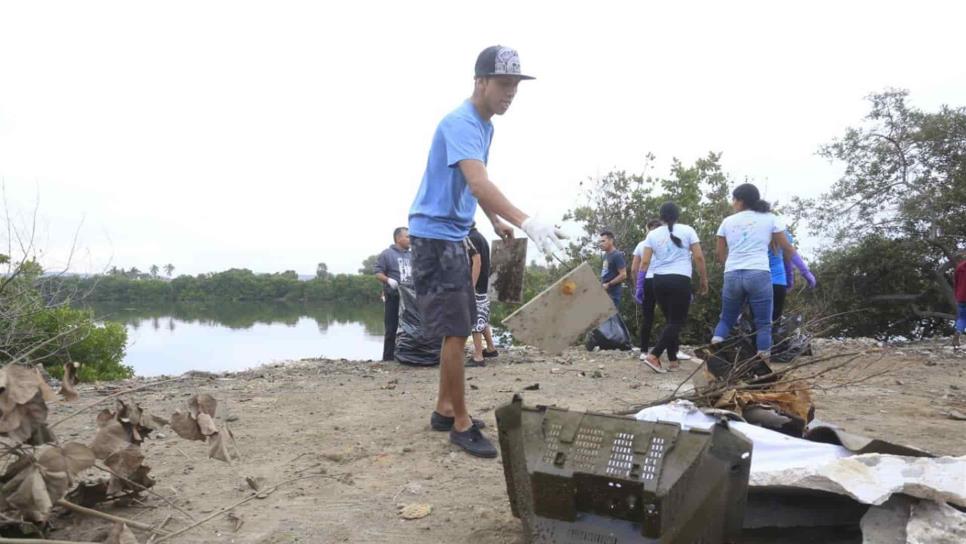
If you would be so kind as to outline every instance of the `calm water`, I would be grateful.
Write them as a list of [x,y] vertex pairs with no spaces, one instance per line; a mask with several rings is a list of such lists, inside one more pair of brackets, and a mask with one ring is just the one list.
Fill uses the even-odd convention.
[[311,357],[342,358],[362,360],[380,359],[382,354],[383,318],[382,305],[317,307],[269,303],[232,303],[213,305],[178,305],[147,307],[96,305],[92,308],[100,320],[124,323],[128,331],[128,345],[125,363],[133,367],[138,376],[177,375],[189,370],[222,371],[242,370],[270,362]]

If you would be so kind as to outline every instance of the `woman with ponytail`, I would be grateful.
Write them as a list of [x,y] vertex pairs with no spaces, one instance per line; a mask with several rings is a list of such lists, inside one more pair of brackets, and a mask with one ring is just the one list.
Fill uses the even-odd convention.
[[725,265],[724,285],[722,291],[722,309],[719,322],[714,332],[712,344],[722,343],[734,327],[745,304],[749,305],[755,322],[757,351],[762,358],[767,358],[772,345],[771,324],[774,298],[771,269],[769,263],[769,249],[772,244],[781,249],[785,260],[791,260],[796,254],[784,232],[784,226],[770,210],[769,203],[761,199],[759,191],[753,184],[746,183],[734,188],[732,205],[736,213],[726,218],[719,227],[717,234],[717,261]]
[[644,250],[641,259],[641,269],[648,273],[653,272],[653,285],[654,297],[666,319],[667,324],[653,349],[649,352],[642,352],[641,360],[656,372],[663,373],[667,371],[660,362],[660,357],[666,350],[669,362],[668,368],[674,371],[678,366],[679,336],[687,318],[692,296],[692,261],[697,268],[700,278],[699,294],[704,295],[708,293],[708,278],[703,254],[696,231],[688,225],[678,224],[679,208],[672,202],[667,202],[660,208],[660,218],[664,225],[650,231],[644,242]]

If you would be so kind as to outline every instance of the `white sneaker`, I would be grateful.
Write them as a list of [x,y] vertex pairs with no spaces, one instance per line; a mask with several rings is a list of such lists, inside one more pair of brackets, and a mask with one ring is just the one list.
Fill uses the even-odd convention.
[[677,355],[677,360],[687,361],[692,359],[692,357],[678,350]]
[[639,357],[640,362],[641,361],[645,361],[647,357],[647,352],[643,352]]

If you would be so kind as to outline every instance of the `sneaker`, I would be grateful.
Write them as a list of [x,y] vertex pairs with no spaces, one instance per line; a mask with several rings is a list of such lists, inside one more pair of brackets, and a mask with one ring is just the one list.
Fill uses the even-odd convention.
[[484,350],[483,353],[483,357],[486,358],[494,358],[498,357],[499,352],[495,349],[491,350]]
[[476,360],[471,357],[465,361],[464,367],[485,367],[485,359]]
[[[455,422],[455,418],[453,417],[444,416],[433,410],[431,417],[431,428],[435,431],[451,431]],[[484,421],[473,418],[471,418],[473,425],[481,429],[487,427]]]
[[495,458],[497,455],[497,450],[490,440],[485,437],[475,424],[465,431],[459,432],[454,429],[450,431],[449,439],[451,443],[458,446],[471,455],[484,458]]
[[687,361],[692,359],[692,357],[678,350],[677,355],[677,360],[682,361]]

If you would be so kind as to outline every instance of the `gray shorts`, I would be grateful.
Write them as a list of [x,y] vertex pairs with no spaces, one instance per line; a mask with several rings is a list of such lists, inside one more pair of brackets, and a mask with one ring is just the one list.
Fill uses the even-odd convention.
[[473,327],[473,333],[483,333],[489,324],[490,312],[490,301],[487,293],[481,294],[476,292],[475,297],[476,316]]
[[456,242],[411,236],[413,279],[424,337],[469,337],[476,317],[475,291],[471,282],[471,272],[466,242]]

